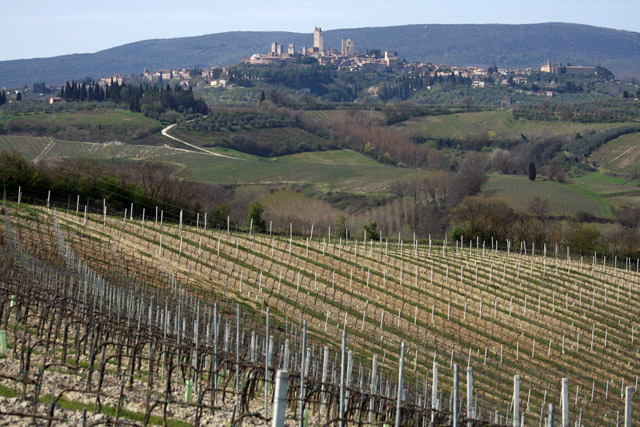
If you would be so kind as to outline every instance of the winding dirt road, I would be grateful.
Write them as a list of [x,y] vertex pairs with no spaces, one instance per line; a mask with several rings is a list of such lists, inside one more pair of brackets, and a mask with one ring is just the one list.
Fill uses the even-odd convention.
[[193,144],[184,141],[173,136],[168,134],[168,131],[177,124],[172,124],[161,130],[162,135],[193,148],[203,153],[213,156],[237,160],[243,160],[236,157],[229,156],[217,153],[211,152]]

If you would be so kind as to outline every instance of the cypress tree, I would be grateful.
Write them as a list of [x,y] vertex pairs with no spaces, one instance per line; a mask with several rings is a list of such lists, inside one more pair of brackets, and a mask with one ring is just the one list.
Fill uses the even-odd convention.
[[66,101],[70,101],[72,97],[72,91],[70,83],[67,80],[63,93],[64,91],[64,97]]
[[531,181],[535,181],[536,177],[536,168],[534,163],[530,161],[529,166],[529,174],[528,172],[529,180]]

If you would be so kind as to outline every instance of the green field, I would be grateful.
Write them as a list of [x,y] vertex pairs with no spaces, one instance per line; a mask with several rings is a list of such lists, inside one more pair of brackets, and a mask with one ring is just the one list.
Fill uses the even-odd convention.
[[504,198],[514,208],[526,212],[529,202],[537,197],[541,199],[548,199],[551,207],[551,215],[574,215],[579,212],[587,212],[597,217],[613,219],[613,207],[622,205],[633,206],[640,206],[640,190],[637,180],[608,176],[602,173],[594,172],[568,180],[564,183],[538,180],[534,182],[529,181],[526,177],[506,175],[492,176],[489,181],[483,189],[483,193],[487,195]]
[[[46,138],[11,136],[0,136],[0,151],[15,151],[21,153],[29,160],[44,160],[60,158],[85,157],[103,159],[138,160],[152,160],[173,164],[189,172],[191,179],[206,183],[233,185],[272,184],[310,184],[323,191],[340,191],[359,194],[372,193],[386,193],[394,182],[424,177],[425,171],[420,169],[400,168],[384,165],[356,152],[349,150],[334,150],[301,153],[269,159],[265,159],[246,155],[238,159],[229,159],[207,155],[203,153],[174,148],[138,145],[88,143],[63,141]],[[236,156],[236,151],[215,149],[214,151]]]
[[[24,136],[0,136],[0,151],[18,151],[31,161],[81,157],[112,160],[151,160],[169,163],[189,173],[190,179],[206,183],[229,185],[269,185],[278,184],[311,185],[316,192],[325,193],[334,191],[355,194],[386,195],[394,183],[422,178],[429,172],[423,169],[401,168],[385,165],[354,151],[348,150],[313,151],[270,158],[262,158],[219,147],[206,147],[208,151],[237,158],[227,159],[180,148],[172,148],[167,145],[179,144],[157,133],[158,140],[152,145],[112,143],[73,142],[61,139],[59,135],[69,131],[79,138],[84,131],[97,140],[115,129],[120,133],[109,133],[108,141],[114,141],[118,135],[132,135],[144,129],[160,129],[160,123],[139,114],[121,110],[75,111],[52,114],[28,114],[10,118],[0,115],[5,127],[14,120],[26,120],[30,127],[40,123],[45,130],[48,126],[69,128],[44,137]],[[640,206],[638,183],[621,177],[610,177],[602,173],[593,173],[561,183],[539,180],[533,183],[520,176],[492,176],[483,191],[485,195],[505,198],[514,208],[525,211],[530,201],[537,197],[549,199],[552,215],[574,215],[580,212],[587,212],[598,217],[613,218],[612,207],[620,205]],[[505,111],[428,116],[397,124],[393,127],[402,132],[423,132],[430,137],[465,138],[494,130],[496,138],[520,138],[520,133],[532,136],[580,132],[603,128],[606,124],[585,125],[577,123],[516,121]],[[616,139],[598,150],[591,158],[610,170],[631,171],[640,168],[640,134],[632,134]],[[298,128],[251,130],[267,140],[287,137],[292,145],[299,135],[290,132],[302,132],[313,138],[319,138]],[[350,110],[317,110],[303,112],[309,117],[320,121],[351,114]],[[196,136],[175,132],[176,136],[195,143]],[[380,112],[371,111],[367,114],[382,117]]]
[[345,149],[343,150],[333,150],[301,153],[280,157],[278,161],[289,163],[304,163],[322,165],[339,165],[360,166],[379,167],[380,163],[355,151]]
[[[305,116],[314,120],[326,121],[328,120],[356,113],[352,110],[308,110],[303,112]],[[384,116],[382,112],[374,110],[357,110],[358,113],[363,113],[367,114],[372,118],[377,119],[384,120]]]
[[425,170],[405,168],[399,168],[383,165],[355,152],[346,150],[333,150],[321,152],[297,154],[270,159],[258,159],[234,160],[192,153],[176,154],[156,157],[156,160],[168,162],[187,169],[191,174],[192,179],[206,183],[247,185],[254,184],[311,184],[323,191],[341,191],[360,194],[371,193],[386,193],[394,182],[419,178],[425,175]]
[[166,139],[160,135],[161,123],[138,113],[122,109],[106,109],[102,110],[92,110],[70,111],[50,113],[32,113],[16,115],[8,115],[0,112],[0,123],[4,128],[5,132],[17,135],[40,136],[47,136],[64,140],[98,142],[117,141],[156,145],[168,143]]
[[610,215],[610,205],[595,193],[589,191],[575,184],[564,184],[548,181],[529,181],[527,177],[519,176],[500,176],[491,176],[482,193],[488,196],[503,198],[515,209],[521,211],[527,211],[529,203],[535,198],[545,199],[549,200],[552,215],[573,215],[581,211],[589,213],[597,217],[605,217]]
[[266,154],[274,153],[275,156],[302,151],[313,151],[329,148],[328,140],[299,128],[291,127],[270,128],[246,130],[231,132],[190,131],[176,126],[170,130],[170,135],[195,145],[205,148],[229,148],[222,146],[230,144],[230,136],[245,138],[250,141],[252,149],[247,151],[253,153],[257,150],[261,150]]
[[426,116],[399,123],[393,126],[397,130],[404,132],[409,136],[417,136],[428,139],[462,139],[484,137],[489,136],[489,132],[495,132],[494,138],[498,140],[520,140],[523,135],[530,139],[535,137],[581,133],[583,135],[593,130],[605,129],[614,125],[600,123],[590,124],[563,122],[517,120],[507,111],[485,111],[433,116]]
[[614,177],[598,172],[594,172],[574,179],[573,184],[582,190],[596,195],[601,205],[605,211],[610,213],[608,216],[612,219],[611,209],[615,206],[633,206],[640,207],[640,198],[638,198],[640,191],[638,180],[618,176]]
[[640,171],[640,133],[634,133],[622,136],[604,145],[596,151],[590,156],[589,160],[609,170],[619,172],[627,172],[627,173]]

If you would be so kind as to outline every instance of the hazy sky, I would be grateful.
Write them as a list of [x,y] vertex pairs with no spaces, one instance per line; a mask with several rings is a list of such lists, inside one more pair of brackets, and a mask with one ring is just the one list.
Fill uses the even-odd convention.
[[277,30],[311,33],[316,24],[326,30],[332,29],[410,24],[453,23],[505,23],[510,24],[552,22],[571,22],[640,32],[640,0],[501,0],[497,1],[457,0],[353,0],[297,0],[246,0],[232,1],[210,0],[173,1],[165,0],[112,0],[97,2],[74,0],[7,0],[0,8],[0,60],[53,56],[65,54],[93,52],[131,42],[154,38],[167,38],[199,35],[238,30]]

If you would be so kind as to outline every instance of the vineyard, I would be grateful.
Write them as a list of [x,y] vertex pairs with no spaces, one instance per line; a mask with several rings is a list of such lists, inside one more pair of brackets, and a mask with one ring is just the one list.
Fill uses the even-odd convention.
[[80,157],[85,158],[120,159],[144,159],[148,160],[162,156],[183,153],[187,150],[165,147],[123,144],[115,142],[107,144],[103,143],[64,141],[43,137],[11,136],[0,136],[0,146],[3,151],[14,152],[20,152],[27,160],[43,160]]
[[[171,216],[158,209],[151,211],[134,206],[114,217],[107,206],[95,211],[77,202],[72,205],[23,199],[4,203],[5,226],[0,230],[0,396],[0,418],[27,422],[141,425],[250,425],[271,423],[277,370],[289,371],[286,425],[448,425],[452,423],[530,425],[567,420],[590,426],[640,421],[637,393],[639,366],[640,275],[637,262],[607,258],[601,254],[573,254],[570,249],[493,241],[419,241],[399,235],[357,240],[335,235],[335,230],[309,230],[304,234],[255,234],[252,230],[212,229],[205,214]],[[8,396],[17,396],[28,404],[6,408]],[[633,396],[634,412],[625,413]]]
[[638,165],[640,158],[640,151],[638,148],[638,142],[640,139],[640,133],[631,133],[620,137],[602,146],[591,155],[589,159],[599,165],[611,170],[623,172],[634,172],[638,170]]

